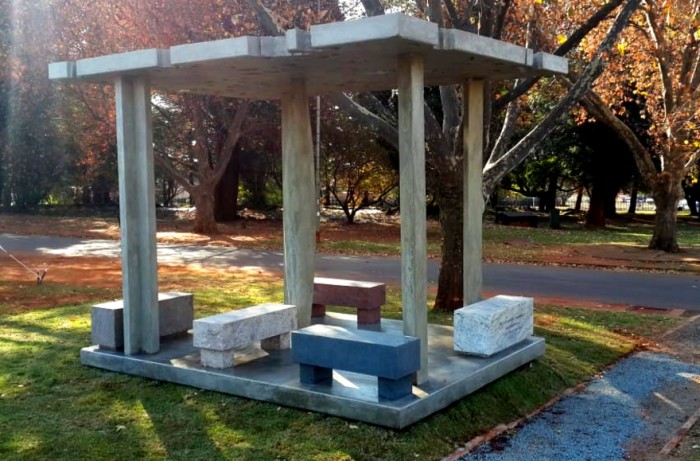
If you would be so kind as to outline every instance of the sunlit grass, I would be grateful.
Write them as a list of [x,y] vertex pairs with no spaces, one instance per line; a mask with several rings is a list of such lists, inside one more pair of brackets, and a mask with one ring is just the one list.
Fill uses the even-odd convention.
[[[665,317],[546,307],[536,309],[537,333],[547,339],[547,355],[402,432],[313,413],[186,387],[97,370],[79,364],[78,349],[90,343],[89,304],[7,313],[0,299],[0,388],[0,460],[38,459],[71,460],[90,459],[260,460],[264,459],[369,460],[439,459],[461,443],[501,422],[513,420],[529,412],[569,386],[594,375],[605,366],[637,347],[639,336],[654,337],[680,321]],[[179,284],[180,289],[194,291],[198,316],[282,298],[282,285],[277,279],[230,273],[165,275],[162,285]],[[386,317],[401,318],[399,291],[391,288],[383,312]],[[452,315],[430,311],[431,323],[451,324]]]

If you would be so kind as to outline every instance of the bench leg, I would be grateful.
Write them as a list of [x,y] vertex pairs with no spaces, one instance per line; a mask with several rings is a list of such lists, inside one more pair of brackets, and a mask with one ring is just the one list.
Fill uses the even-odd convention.
[[261,348],[265,350],[281,350],[290,349],[291,345],[291,331],[283,334],[264,339],[261,340]]
[[379,330],[381,329],[380,323],[381,321],[381,311],[379,307],[372,309],[358,309],[357,317],[358,323],[358,329]]
[[211,368],[224,369],[234,366],[234,353],[233,349],[221,351],[206,349],[201,349],[200,352],[202,366]]
[[313,384],[318,383],[324,381],[332,381],[332,368],[327,368],[304,364],[300,364],[300,382],[306,384]]
[[321,317],[325,316],[326,310],[326,306],[322,304],[314,304],[316,303],[312,304],[312,317]]
[[379,398],[391,400],[395,400],[412,394],[412,374],[405,377],[397,379],[378,378],[378,394]]

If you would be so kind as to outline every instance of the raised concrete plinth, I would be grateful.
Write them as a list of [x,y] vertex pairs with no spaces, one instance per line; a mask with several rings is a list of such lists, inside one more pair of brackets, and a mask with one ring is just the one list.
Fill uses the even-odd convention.
[[455,330],[454,347],[456,351],[482,356],[491,356],[528,338],[533,334],[533,298],[500,295],[495,297],[469,305],[454,312],[454,326]]
[[[430,365],[429,381],[419,386],[413,386],[413,395],[397,400],[380,402],[377,396],[377,379],[366,375],[335,371],[333,385],[303,386],[299,381],[299,366],[291,361],[291,350],[272,351],[266,356],[233,368],[213,371],[201,366],[199,351],[193,347],[191,337],[174,338],[163,342],[159,354],[126,356],[122,353],[90,347],[81,350],[81,362],[86,365],[123,373],[196,387],[342,417],[394,428],[404,428],[446,407],[478,389],[544,354],[544,339],[532,337],[500,353],[488,358],[463,356],[453,350],[453,331],[451,327],[430,325],[429,343]],[[356,316],[330,313],[324,319],[326,323],[353,328],[356,322]],[[402,334],[401,321],[382,319],[382,330]]]
[[[91,324],[92,342],[100,347],[114,350],[124,348],[123,300],[108,302],[94,305],[91,310]],[[161,338],[170,335],[187,332],[193,326],[193,295],[188,293],[172,292],[158,293],[159,325],[159,334]]]

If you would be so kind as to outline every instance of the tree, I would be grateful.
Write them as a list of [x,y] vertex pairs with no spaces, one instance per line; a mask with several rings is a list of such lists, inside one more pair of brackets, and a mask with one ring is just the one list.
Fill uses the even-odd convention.
[[[577,3],[570,6],[576,14],[568,17],[569,12],[545,2],[518,2],[491,0],[468,0],[457,5],[451,0],[419,0],[401,5],[443,27],[451,26],[495,38],[528,43],[537,41],[538,48],[546,49],[544,37],[555,37],[554,30],[558,29],[564,40],[553,52],[562,56],[577,47],[590,31],[594,29],[623,3],[623,7],[576,83],[542,121],[517,143],[510,147],[518,112],[519,98],[537,83],[539,79],[529,79],[518,83],[491,107],[487,107],[487,121],[491,121],[491,115],[507,108],[501,131],[492,126],[487,131],[486,150],[489,154],[484,171],[484,197],[488,197],[503,177],[524,160],[540,141],[589,89],[604,68],[604,56],[612,47],[620,33],[639,4],[639,0],[612,0],[601,6]],[[443,235],[442,258],[435,308],[451,310],[462,306],[462,173],[455,165],[461,165],[462,153],[461,145],[457,140],[462,124],[458,87],[439,87],[439,97],[433,106],[428,100],[426,110],[426,135],[429,184],[433,184],[440,209],[440,223]],[[378,133],[390,145],[398,148],[398,135],[393,114],[376,95],[366,94],[356,96],[340,95],[332,99],[334,103]],[[279,17],[258,0],[248,0],[259,16],[262,29],[269,34],[279,34],[281,30]],[[384,14],[384,5],[378,0],[361,0],[368,15]],[[575,18],[585,18],[579,23]]]
[[348,224],[353,224],[357,211],[382,203],[393,192],[397,189],[399,181],[397,167],[398,155],[394,150],[385,148],[372,133],[360,126],[338,110],[331,110],[324,119],[323,130],[325,167],[323,171],[323,178],[329,192],[340,205],[345,215]]
[[49,60],[50,48],[46,47],[52,35],[52,26],[46,0],[29,5],[25,2],[4,2],[0,5],[3,15],[0,24],[2,35],[0,50],[4,59],[4,67],[0,81],[0,96],[2,100],[0,115],[2,130],[0,149],[1,153],[2,201],[5,208],[25,209],[37,204],[47,196],[53,185],[63,172],[64,158],[63,140],[54,121],[54,110],[56,106],[55,92],[45,77],[46,64]]
[[[57,59],[73,59],[150,47],[167,47],[177,44],[257,34],[259,30],[252,12],[245,3],[234,0],[195,0],[184,2],[125,0],[118,2],[103,0],[53,0],[54,14],[57,19],[60,42]],[[240,169],[234,163],[245,120],[249,115],[246,102],[223,98],[159,94],[155,99],[159,128],[155,152],[158,167],[165,171],[193,196],[196,207],[194,231],[205,233],[217,233],[216,218],[229,219],[235,217],[236,195]],[[299,26],[333,17],[334,13],[328,8],[334,4],[329,1],[322,2],[323,10],[316,14],[316,0],[278,1],[289,9],[283,24],[290,27]],[[80,85],[67,91],[77,104],[88,106],[81,115],[93,111],[100,119],[110,121],[110,127],[114,127],[111,97],[104,101],[92,99],[90,94],[102,88]],[[86,157],[90,157],[90,163],[99,164],[98,158],[110,155],[109,151],[83,148]],[[81,117],[75,125],[83,128],[94,125],[93,121]],[[101,139],[114,140],[114,132],[100,132]]]
[[606,218],[613,218],[616,214],[616,199],[621,188],[629,184],[635,171],[634,161],[626,145],[617,137],[615,133],[602,123],[598,122],[586,121],[579,128],[583,153],[578,159],[578,167],[583,180],[590,192],[590,202],[588,211],[586,215],[586,226],[596,228],[606,227]]
[[[700,59],[700,2],[696,0],[673,1],[645,2],[643,8],[633,19],[634,27],[628,29],[618,47],[615,58],[606,79],[598,85],[597,91],[584,98],[585,107],[593,116],[610,126],[627,144],[634,155],[640,175],[651,189],[656,207],[654,232],[648,248],[672,252],[678,252],[676,219],[678,201],[682,193],[682,181],[697,162],[700,154],[700,135],[697,130],[700,113],[700,68],[697,64]],[[627,87],[634,87],[634,99],[644,101],[650,118],[648,133],[653,142],[648,147],[621,117],[624,112],[624,103],[631,98],[619,89]]]

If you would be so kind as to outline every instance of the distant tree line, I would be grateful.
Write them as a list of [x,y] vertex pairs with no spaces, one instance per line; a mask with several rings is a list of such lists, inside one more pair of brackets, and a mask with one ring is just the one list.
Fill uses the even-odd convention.
[[[450,27],[570,58],[571,74],[560,78],[529,78],[516,81],[493,81],[487,83],[484,182],[485,201],[501,188],[541,197],[544,209],[551,208],[555,190],[587,191],[590,196],[589,225],[604,225],[611,198],[621,189],[647,191],[655,200],[657,212],[652,248],[677,251],[676,208],[682,194],[698,196],[697,166],[700,144],[697,128],[700,105],[700,0],[643,3],[638,0],[611,0],[600,2],[541,2],[486,0],[359,0],[367,16],[398,10]],[[288,28],[347,19],[346,3],[332,0],[196,0],[181,2],[162,0],[37,0],[31,3],[0,0],[0,56],[6,64],[0,68],[0,204],[4,210],[22,210],[41,204],[113,205],[118,202],[113,91],[109,86],[49,83],[46,70],[48,62],[244,35],[278,35]],[[216,233],[217,222],[236,218],[239,204],[261,208],[280,205],[280,115],[276,102],[153,93],[154,138],[158,203],[168,207],[184,192],[196,207],[195,232]],[[323,99],[320,184],[324,201],[338,203],[351,223],[360,208],[373,205],[395,206],[400,197],[397,190],[397,100],[394,91],[365,94],[340,94]],[[436,205],[443,234],[442,263],[436,307],[446,309],[461,307],[462,224],[461,113],[460,88],[454,86],[426,89],[426,141],[429,200]]]

